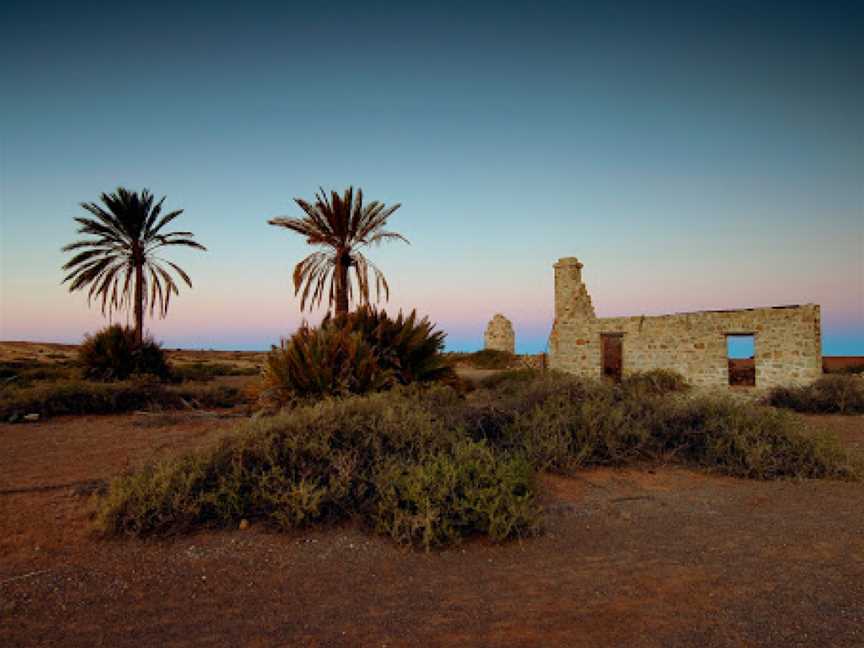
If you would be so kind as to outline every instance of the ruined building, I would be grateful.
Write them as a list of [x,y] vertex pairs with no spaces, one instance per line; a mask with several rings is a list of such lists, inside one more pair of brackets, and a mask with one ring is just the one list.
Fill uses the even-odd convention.
[[633,372],[654,369],[670,369],[680,372],[691,384],[707,386],[729,386],[734,363],[729,360],[727,340],[730,336],[752,336],[754,352],[750,367],[755,367],[755,385],[759,387],[811,382],[821,376],[820,308],[815,304],[717,311],[705,311],[656,316],[597,318],[581,273],[583,264],[573,257],[561,258],[555,265],[555,320],[549,340],[549,367],[594,378],[603,375],[619,378]]
[[515,352],[515,334],[511,322],[503,315],[499,313],[494,315],[488,324],[484,334],[484,348],[488,349],[513,353]]

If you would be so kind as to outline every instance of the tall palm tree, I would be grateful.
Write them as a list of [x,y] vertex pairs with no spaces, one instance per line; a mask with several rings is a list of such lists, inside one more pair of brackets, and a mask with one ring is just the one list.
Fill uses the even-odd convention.
[[74,219],[80,226],[78,233],[95,237],[77,241],[62,247],[63,253],[82,249],[62,267],[70,272],[61,283],[69,282],[69,292],[88,288],[88,305],[94,297],[101,298],[102,313],[134,307],[135,330],[138,343],[142,343],[144,313],[149,303],[151,318],[158,305],[160,317],[164,318],[168,310],[171,294],[179,295],[177,283],[163,264],[168,264],[191,289],[192,283],[187,273],[176,264],[157,255],[161,247],[182,246],[205,250],[204,246],[195,241],[193,232],[184,231],[162,232],[163,228],[181,214],[183,209],[161,215],[164,197],[154,204],[154,196],[146,188],[139,194],[120,186],[113,194],[102,193],[100,197],[104,207],[94,203],[81,203],[81,207],[96,218],[78,217]]
[[388,207],[376,200],[364,206],[362,188],[355,191],[350,186],[341,197],[336,191],[331,191],[329,199],[323,189],[318,192],[314,205],[296,197],[295,202],[306,214],[302,217],[278,217],[268,220],[269,224],[284,227],[306,237],[306,243],[324,248],[312,253],[295,266],[293,274],[295,297],[302,290],[300,309],[304,309],[308,300],[310,310],[320,304],[329,278],[328,307],[335,307],[336,315],[347,313],[353,293],[349,272],[352,268],[356,280],[359,305],[369,305],[369,269],[374,273],[376,298],[380,301],[382,291],[389,300],[389,286],[382,272],[359,250],[394,238],[409,243],[402,235],[385,229],[388,218],[402,205],[398,204]]

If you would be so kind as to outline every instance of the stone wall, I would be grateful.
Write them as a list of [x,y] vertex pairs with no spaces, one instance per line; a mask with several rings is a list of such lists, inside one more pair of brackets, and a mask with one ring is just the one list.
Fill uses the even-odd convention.
[[754,335],[756,387],[768,387],[784,384],[802,384],[811,382],[822,374],[820,306],[812,304],[724,311],[708,311],[657,316],[597,318],[581,276],[582,264],[574,258],[564,258],[555,265],[555,287],[556,317],[549,343],[549,367],[596,378],[602,374],[602,334],[621,334],[623,354],[622,375],[650,369],[673,369],[684,375],[691,384],[709,386],[726,386],[729,382],[727,336],[735,334]]
[[484,334],[484,348],[512,353],[515,353],[515,334],[511,322],[503,315],[499,313],[494,315],[488,324]]

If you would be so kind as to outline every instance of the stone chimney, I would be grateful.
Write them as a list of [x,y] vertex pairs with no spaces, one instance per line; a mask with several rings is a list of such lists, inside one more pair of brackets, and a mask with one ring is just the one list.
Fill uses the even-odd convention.
[[594,319],[595,314],[591,299],[582,280],[581,271],[583,264],[575,257],[566,257],[561,259],[554,265],[555,277],[555,319],[559,321],[576,317]]

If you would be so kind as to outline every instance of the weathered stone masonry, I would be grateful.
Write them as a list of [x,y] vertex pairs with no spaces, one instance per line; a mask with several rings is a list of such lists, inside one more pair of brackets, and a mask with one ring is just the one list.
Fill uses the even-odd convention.
[[512,353],[515,353],[515,334],[511,322],[503,315],[499,313],[494,315],[488,324],[484,334],[484,348]]
[[656,316],[597,318],[589,295],[581,276],[582,264],[574,257],[560,259],[555,265],[555,320],[549,342],[549,367],[593,378],[602,374],[602,334],[617,334],[621,342],[623,376],[638,371],[662,368],[679,371],[693,384],[707,386],[724,386],[729,384],[726,336],[737,334],[753,335],[755,344],[754,361],[757,387],[811,382],[822,374],[820,308],[814,304],[721,311],[708,311]]

